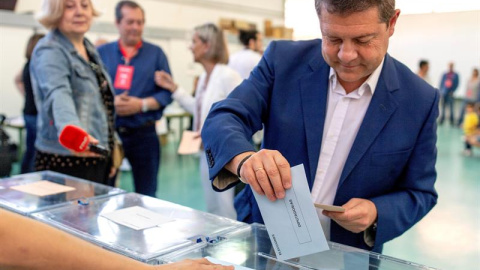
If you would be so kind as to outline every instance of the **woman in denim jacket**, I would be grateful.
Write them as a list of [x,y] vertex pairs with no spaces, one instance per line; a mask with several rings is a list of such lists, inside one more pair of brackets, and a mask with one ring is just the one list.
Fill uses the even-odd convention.
[[92,142],[105,146],[110,150],[113,146],[114,118],[113,95],[111,83],[95,48],[84,36],[90,27],[93,17],[98,15],[89,0],[43,0],[42,9],[38,17],[39,22],[50,30],[46,37],[39,41],[33,53],[30,68],[32,83],[39,115],[37,122],[38,131],[35,145],[37,152],[35,163],[35,170],[51,170],[101,183],[108,184],[109,174],[113,176],[111,154],[105,157],[89,151],[79,153],[68,150],[59,143],[59,135],[66,125],[75,125],[89,133]]

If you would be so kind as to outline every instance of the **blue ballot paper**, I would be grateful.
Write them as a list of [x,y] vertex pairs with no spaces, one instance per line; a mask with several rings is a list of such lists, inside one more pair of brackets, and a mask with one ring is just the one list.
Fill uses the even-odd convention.
[[323,251],[330,250],[312,201],[303,164],[291,168],[292,182],[292,187],[286,191],[286,195],[284,199],[280,199],[273,202],[269,201],[267,197],[253,192],[265,223],[274,250],[278,259],[283,260],[304,256]]

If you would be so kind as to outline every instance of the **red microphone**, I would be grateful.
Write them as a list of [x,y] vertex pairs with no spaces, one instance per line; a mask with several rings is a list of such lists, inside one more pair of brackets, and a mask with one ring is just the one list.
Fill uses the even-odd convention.
[[60,144],[65,147],[71,150],[78,152],[83,152],[87,150],[87,149],[93,152],[104,156],[108,156],[109,152],[104,146],[99,145],[95,145],[91,143],[88,133],[80,127],[72,125],[67,125],[61,132],[59,139]]

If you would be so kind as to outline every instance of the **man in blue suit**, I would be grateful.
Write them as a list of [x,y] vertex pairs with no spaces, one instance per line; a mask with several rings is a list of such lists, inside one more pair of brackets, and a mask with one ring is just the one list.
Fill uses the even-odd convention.
[[[284,198],[286,189],[291,188],[290,166],[304,164],[313,202],[343,206],[347,211],[340,213],[318,210],[317,213],[328,240],[360,248],[381,252],[384,243],[402,234],[427,214],[436,203],[437,194],[434,188],[436,152],[436,119],[438,115],[438,92],[413,73],[405,66],[387,54],[388,42],[393,33],[400,11],[395,9],[395,0],[316,0],[315,5],[320,22],[323,40],[272,42],[261,61],[248,78],[225,100],[214,105],[205,123],[202,133],[213,187],[220,191],[236,185],[240,180],[249,185],[237,196],[235,204],[239,220],[247,222],[264,222],[252,192],[263,194],[273,201]],[[248,139],[263,126],[265,131],[263,150],[255,152]]]

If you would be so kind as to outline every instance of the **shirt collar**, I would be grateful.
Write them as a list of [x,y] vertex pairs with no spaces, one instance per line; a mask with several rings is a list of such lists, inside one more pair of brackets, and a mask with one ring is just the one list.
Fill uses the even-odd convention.
[[[360,87],[356,90],[353,92],[356,92],[359,97],[364,95],[366,89],[369,89],[372,95],[372,97],[374,93],[379,80],[380,75],[384,64],[385,57],[384,57],[381,63]],[[341,86],[338,80],[336,73],[334,69],[330,67],[329,79],[331,82],[332,89],[335,91],[339,91],[339,90],[343,91],[342,94],[345,94],[345,90],[344,90],[343,86]]]

